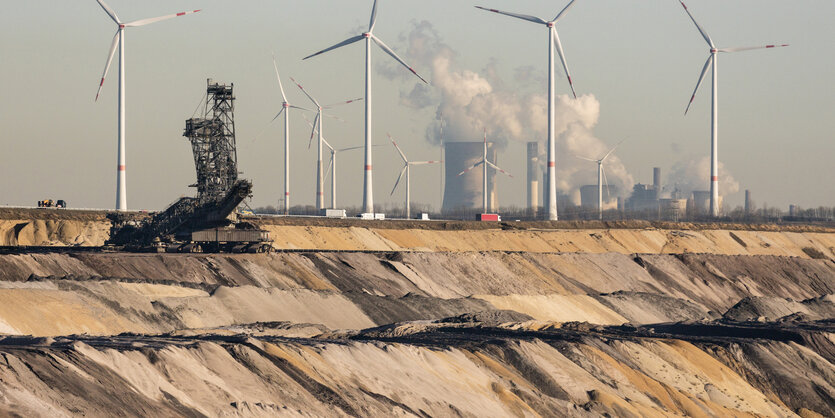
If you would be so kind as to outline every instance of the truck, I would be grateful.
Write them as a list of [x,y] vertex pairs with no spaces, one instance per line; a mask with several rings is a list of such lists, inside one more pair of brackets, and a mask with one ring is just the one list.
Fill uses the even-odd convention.
[[44,199],[46,200],[41,200],[37,202],[39,208],[66,208],[66,201],[60,199],[56,201],[51,199]]

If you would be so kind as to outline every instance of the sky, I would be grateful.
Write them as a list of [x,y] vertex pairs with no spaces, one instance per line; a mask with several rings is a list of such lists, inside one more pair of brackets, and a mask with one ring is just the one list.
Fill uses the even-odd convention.
[[[193,195],[194,169],[190,146],[181,131],[205,93],[207,77],[235,85],[239,170],[255,184],[251,206],[277,205],[283,190],[283,133],[280,121],[269,123],[282,104],[272,65],[274,51],[290,101],[305,107],[309,102],[288,80],[292,75],[323,103],[364,96],[364,48],[361,42],[303,62],[301,58],[365,30],[370,16],[371,0],[244,1],[198,0],[108,1],[124,22],[193,9],[202,12],[126,31],[127,185],[129,209],[160,210],[181,196]],[[497,180],[501,205],[525,205],[525,141],[545,140],[544,113],[548,34],[542,26],[474,9],[478,5],[551,19],[568,1],[508,0],[381,0],[375,33],[431,82],[427,87],[375,47],[373,85],[374,144],[374,174],[376,203],[402,206],[405,190],[389,194],[402,164],[385,136],[390,132],[411,160],[431,160],[440,156],[436,137],[439,114],[444,113],[455,140],[478,140],[483,127],[501,144],[499,164],[516,176]],[[652,182],[652,166],[661,167],[666,182],[706,189],[710,134],[710,84],[703,85],[687,117],[683,113],[709,50],[677,0],[579,0],[557,25],[579,99],[571,100],[565,76],[557,72],[559,185],[571,195],[579,185],[596,183],[596,166],[575,157],[602,153],[623,139],[608,168],[612,183]],[[719,153],[726,207],[740,205],[748,188],[759,206],[835,206],[835,140],[835,84],[832,80],[835,3],[830,0],[690,0],[687,6],[720,48],[788,42],[791,47],[719,55]],[[0,104],[0,205],[30,206],[42,198],[66,199],[72,207],[114,208],[115,200],[117,66],[112,67],[98,103],[93,101],[115,27],[95,1],[8,1],[0,18],[0,77],[5,83]],[[291,118],[292,204],[315,203],[315,147],[307,149],[309,129],[297,111]],[[363,106],[361,102],[331,110],[344,121],[326,120],[326,139],[340,148],[363,144]],[[360,206],[362,194],[362,152],[339,156],[339,206]],[[412,201],[439,205],[439,168],[418,166],[412,173]]]

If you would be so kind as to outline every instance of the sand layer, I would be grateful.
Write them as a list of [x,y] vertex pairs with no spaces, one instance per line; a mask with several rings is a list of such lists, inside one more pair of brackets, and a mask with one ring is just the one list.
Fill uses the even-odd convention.
[[[793,416],[835,416],[835,263],[831,256],[812,258],[804,247],[830,254],[834,234],[818,231],[604,229],[555,231],[480,229],[462,230],[338,228],[315,225],[273,225],[277,244],[374,251],[366,252],[303,252],[264,254],[139,254],[80,251],[0,253],[0,335],[0,392],[0,415],[37,416],[149,416]],[[31,225],[57,231],[59,222],[102,222],[95,220],[34,219]]]

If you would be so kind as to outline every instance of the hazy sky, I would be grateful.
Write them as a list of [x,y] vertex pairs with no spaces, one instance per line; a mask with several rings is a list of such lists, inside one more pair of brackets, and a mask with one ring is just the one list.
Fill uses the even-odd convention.
[[[206,78],[235,83],[239,169],[256,184],[252,206],[275,204],[283,191],[283,135],[280,122],[267,126],[281,103],[270,56],[275,51],[290,100],[308,106],[305,97],[288,82],[292,75],[324,103],[363,96],[364,47],[359,43],[302,63],[302,57],[360,32],[368,23],[371,0],[240,1],[200,0],[110,0],[109,4],[125,22],[199,7],[200,13],[127,31],[127,158],[128,206],[132,209],[160,209],[182,195],[193,195],[194,170],[190,147],[181,130],[205,92]],[[725,197],[730,206],[741,204],[743,189],[751,189],[758,204],[786,207],[792,202],[804,206],[835,205],[835,140],[835,84],[832,80],[835,2],[828,0],[690,0],[688,6],[719,47],[790,43],[789,48],[720,55],[720,160],[741,190]],[[0,19],[0,80],[4,81],[0,112],[0,205],[31,205],[43,198],[66,199],[74,207],[113,208],[115,200],[117,66],[115,62],[98,103],[93,100],[115,27],[94,0],[76,1],[6,1]],[[628,141],[616,151],[616,177],[651,183],[653,166],[661,166],[665,175],[696,169],[709,152],[710,85],[703,85],[687,118],[683,112],[709,50],[676,0],[579,0],[557,25],[580,101],[566,104],[567,132],[562,138],[569,152],[587,150],[592,154],[627,137]],[[401,204],[404,190],[388,196],[401,164],[384,133],[391,132],[412,160],[439,157],[439,149],[427,139],[445,94],[437,57],[448,58],[446,89],[457,86],[456,76],[480,83],[484,102],[497,103],[510,99],[522,124],[515,137],[508,132],[499,163],[517,176],[498,180],[501,205],[524,205],[525,140],[542,139],[537,109],[544,97],[547,50],[544,27],[477,10],[475,4],[551,19],[568,1],[508,0],[381,0],[375,33],[433,83],[428,90],[415,89],[417,79],[400,70],[378,49],[374,49],[374,142],[387,145],[374,150],[375,202]],[[297,112],[293,119],[293,204],[314,203],[315,149],[307,149],[308,128]],[[326,138],[340,147],[362,144],[362,102],[332,111],[347,122],[326,121]],[[341,155],[339,205],[361,204],[362,154]],[[438,168],[417,167],[413,172],[412,201],[439,204]],[[569,155],[558,155],[558,166],[576,167],[563,181],[567,187],[595,182],[595,168]],[[564,75],[557,75],[557,94],[569,93]],[[694,181],[707,187],[707,171]]]

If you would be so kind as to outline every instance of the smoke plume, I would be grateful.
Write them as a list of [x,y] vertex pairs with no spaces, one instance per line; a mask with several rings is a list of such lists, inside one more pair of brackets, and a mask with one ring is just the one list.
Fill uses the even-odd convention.
[[[500,148],[517,148],[526,141],[539,141],[545,143],[547,139],[547,101],[545,81],[545,68],[522,67],[515,69],[512,82],[508,85],[497,73],[494,58],[480,71],[461,68],[456,59],[458,54],[449,45],[445,44],[430,22],[414,22],[411,31],[400,39],[406,46],[406,58],[422,69],[429,68],[430,86],[417,82],[410,91],[401,93],[401,103],[416,109],[435,108],[435,119],[426,130],[426,141],[439,145],[442,124],[444,141],[476,141],[481,139],[486,127],[489,141],[497,143]],[[583,94],[575,100],[567,95],[558,95],[556,102],[555,132],[557,140],[557,189],[579,199],[578,187],[584,184],[596,184],[596,164],[575,157],[600,158],[620,139],[613,139],[608,145],[593,135],[600,113],[600,103],[592,94]],[[615,154],[604,163],[609,183],[618,186],[621,194],[629,193],[634,180]],[[380,72],[392,78],[403,76],[403,71],[386,62],[379,67]]]

